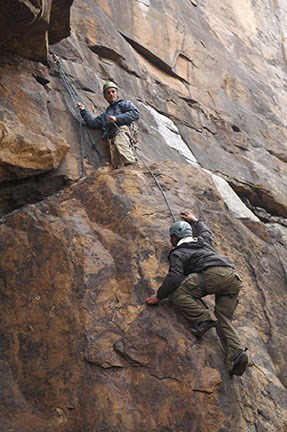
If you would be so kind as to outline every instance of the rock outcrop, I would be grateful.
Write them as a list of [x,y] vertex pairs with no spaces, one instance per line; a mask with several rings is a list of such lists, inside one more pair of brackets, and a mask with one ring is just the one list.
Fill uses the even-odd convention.
[[[286,40],[287,9],[284,2],[250,1],[179,1],[74,0],[20,1],[0,2],[0,178],[1,252],[0,294],[1,300],[0,431],[119,432],[225,432],[285,432],[287,427],[285,358],[287,261]],[[245,283],[235,321],[250,358],[248,369],[242,378],[228,376],[222,350],[214,329],[200,342],[190,334],[188,323],[165,301],[157,308],[146,308],[144,299],[157,289],[167,270],[168,228],[173,219],[151,172],[159,182],[177,218],[183,207],[193,209],[215,232],[217,250],[233,260]],[[79,99],[98,113],[105,109],[101,86],[109,76],[118,82],[121,96],[133,100],[140,108],[138,167],[110,170],[108,152],[97,131],[88,131],[81,127],[75,102]]]
[[47,63],[48,43],[55,43],[70,35],[70,7],[74,0],[12,0],[6,1],[1,0],[0,5],[1,12],[0,19],[0,46],[1,52],[11,52],[30,59]]

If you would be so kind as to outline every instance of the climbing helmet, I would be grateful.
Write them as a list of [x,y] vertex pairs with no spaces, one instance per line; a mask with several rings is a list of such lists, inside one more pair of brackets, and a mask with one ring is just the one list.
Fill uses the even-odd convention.
[[117,84],[112,81],[108,81],[104,83],[103,88],[103,92],[104,94],[106,90],[110,88],[116,88],[114,89],[118,90],[118,88]]
[[180,239],[188,236],[192,236],[193,235],[191,226],[190,225],[188,222],[180,220],[172,224],[169,231],[170,235],[173,235]]

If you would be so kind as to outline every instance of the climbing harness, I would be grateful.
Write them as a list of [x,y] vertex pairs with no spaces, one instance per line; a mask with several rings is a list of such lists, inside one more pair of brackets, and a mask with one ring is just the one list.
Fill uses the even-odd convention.
[[[124,135],[127,141],[128,140],[129,141],[129,145],[131,145],[132,149],[136,155],[136,156],[144,165],[148,170],[159,189],[163,197],[171,216],[174,222],[176,222],[176,219],[169,203],[165,193],[164,192],[162,188],[155,175],[149,166],[145,161],[139,154],[138,152],[137,143],[135,139],[131,138],[131,140],[130,140]],[[119,129],[119,126],[115,123],[114,123],[118,129]]]
[[[59,58],[52,52],[50,50],[50,53],[56,65],[61,78],[66,89],[74,105],[76,106],[78,101],[81,101],[82,99],[75,88],[71,81],[68,77],[60,62]],[[84,136],[83,125],[83,121],[79,111],[77,111],[80,128],[80,137],[81,159],[81,165],[82,177],[86,177],[86,172],[84,164],[85,153],[84,150],[84,141],[83,134]],[[94,140],[90,133],[89,129],[86,129],[87,134],[88,134],[91,145],[96,151],[100,160],[102,160],[102,153],[98,147],[98,143],[102,140],[102,136],[98,140]]]

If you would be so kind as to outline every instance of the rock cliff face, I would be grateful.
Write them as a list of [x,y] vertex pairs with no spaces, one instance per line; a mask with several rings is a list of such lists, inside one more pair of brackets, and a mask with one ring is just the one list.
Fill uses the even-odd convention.
[[[0,2],[0,169],[1,255],[0,296],[1,300],[0,431],[37,432],[59,431],[70,432],[174,432],[283,432],[287,430],[286,323],[287,252],[286,47],[287,7],[283,1],[190,1],[169,1],[79,0],[19,1]],[[200,341],[190,334],[188,323],[165,301],[157,308],[146,308],[144,299],[157,289],[167,270],[168,230],[172,217],[151,172],[162,187],[176,218],[184,207],[190,208],[212,228],[216,238],[216,248],[234,262],[244,282],[235,322],[243,342],[248,348],[250,362],[244,377],[229,379],[217,334],[212,330]],[[111,170],[107,150],[98,140],[100,132],[81,129],[75,103],[79,99],[99,113],[106,107],[101,92],[102,84],[109,76],[118,82],[121,95],[134,101],[141,111],[139,163],[136,167]],[[91,146],[95,142],[103,157]],[[57,54],[57,65],[51,53]]]

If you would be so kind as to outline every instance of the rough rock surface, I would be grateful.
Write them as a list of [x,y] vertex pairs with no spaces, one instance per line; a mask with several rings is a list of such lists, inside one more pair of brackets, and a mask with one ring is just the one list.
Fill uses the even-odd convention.
[[[286,322],[287,251],[286,46],[287,7],[283,0],[237,1],[175,1],[76,0],[72,0],[26,1],[0,2],[0,196],[1,232],[0,313],[1,352],[0,431],[39,432],[153,432],[283,432],[287,431]],[[185,321],[165,302],[155,309],[144,306],[146,296],[157,289],[167,270],[168,227],[172,220],[164,200],[146,164],[149,163],[177,217],[182,208],[191,208],[210,225],[216,236],[216,248],[235,263],[245,283],[235,321],[243,341],[249,349],[250,363],[245,376],[231,380],[227,374],[222,351],[213,329],[201,342],[192,336]],[[106,107],[101,92],[102,84],[110,76],[119,83],[121,95],[134,101],[141,110],[139,167],[110,171],[107,149],[97,141],[102,157],[91,147],[101,133],[80,128],[75,102],[78,98],[99,113]],[[48,51],[48,39],[59,60],[57,65]]]
[[[167,226],[171,219],[163,199],[148,170],[144,168],[110,171],[109,167],[100,169],[81,182],[38,204],[31,205],[8,216],[1,227],[0,246],[2,253],[1,294],[2,352],[2,373],[8,381],[1,407],[4,431],[22,417],[24,404],[28,431],[30,423],[45,418],[47,423],[36,430],[93,431],[161,431],[170,430],[193,431],[237,431],[258,430],[283,431],[287,420],[286,403],[285,342],[286,326],[284,315],[286,293],[284,282],[286,275],[282,264],[287,260],[286,245],[274,242],[260,221],[259,226],[266,236],[263,241],[240,221],[231,218],[210,176],[197,168],[168,162],[154,167],[176,215],[185,205],[188,196],[188,205],[205,218],[216,234],[216,247],[235,262],[244,280],[244,287],[236,316],[236,322],[244,344],[249,347],[250,363],[246,374],[241,378],[229,379],[219,342],[212,332],[200,342],[192,336],[185,321],[165,302],[159,307],[149,308],[144,305],[145,297],[156,289],[167,268],[168,237]],[[4,416],[8,406],[9,411],[13,410],[12,419]]]

